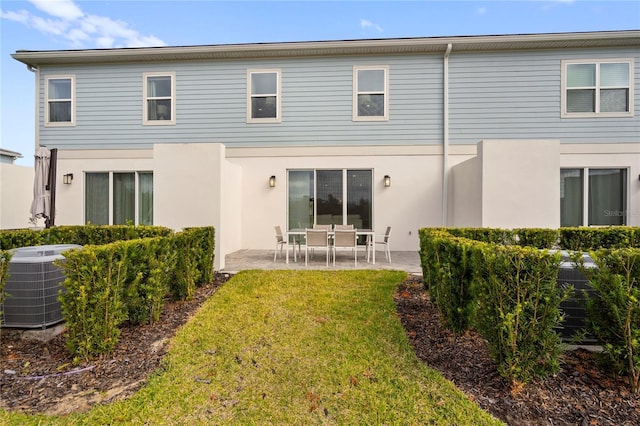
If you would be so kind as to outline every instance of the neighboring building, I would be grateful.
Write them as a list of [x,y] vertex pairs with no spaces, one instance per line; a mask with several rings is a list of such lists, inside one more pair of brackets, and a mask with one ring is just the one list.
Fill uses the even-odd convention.
[[[381,232],[393,226],[393,250],[417,250],[419,227],[445,226],[558,227],[562,225],[640,224],[640,118],[640,31],[419,38],[61,51],[18,51],[12,56],[37,74],[38,145],[58,149],[56,224],[149,223],[177,228],[201,225],[216,226],[216,267],[224,264],[224,254],[241,249],[274,247],[274,224],[295,228],[316,223],[349,223]],[[73,174],[72,184],[64,184],[63,176]]]
[[22,154],[21,154],[17,152],[1,148],[0,149],[0,163],[9,164],[14,164],[16,159],[21,158],[22,158]]
[[35,172],[33,167],[21,166],[14,164],[15,160],[22,157],[21,153],[0,148],[0,229],[14,229],[31,227],[35,225],[30,220],[30,209],[33,198],[33,189]]

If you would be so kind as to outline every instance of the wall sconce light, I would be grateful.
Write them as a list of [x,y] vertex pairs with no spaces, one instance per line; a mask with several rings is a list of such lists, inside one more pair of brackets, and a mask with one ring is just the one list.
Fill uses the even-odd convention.
[[390,187],[391,183],[391,179],[389,175],[385,175],[384,178],[384,186],[386,187]]
[[269,177],[269,182],[268,180],[269,186],[269,187],[274,188],[276,185],[276,177],[273,175]]
[[63,175],[63,183],[66,184],[71,184],[73,179],[73,175],[72,173],[68,173]]

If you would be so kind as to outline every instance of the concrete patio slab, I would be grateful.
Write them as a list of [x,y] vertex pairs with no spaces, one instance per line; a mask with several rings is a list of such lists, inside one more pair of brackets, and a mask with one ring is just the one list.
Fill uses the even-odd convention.
[[325,261],[325,252],[317,252],[309,261],[309,265],[305,267],[304,254],[295,262],[290,252],[289,264],[285,263],[284,253],[274,261],[274,250],[252,250],[248,249],[237,251],[227,255],[225,259],[225,266],[220,272],[233,274],[243,270],[255,269],[268,270],[279,270],[283,269],[300,270],[352,270],[356,269],[369,270],[401,270],[414,275],[422,275],[418,251],[391,251],[392,262],[387,261],[382,251],[376,252],[376,264],[368,263],[365,254],[361,252],[358,256],[357,268],[354,264],[353,254],[346,251],[338,251],[335,268],[331,259],[327,268]]

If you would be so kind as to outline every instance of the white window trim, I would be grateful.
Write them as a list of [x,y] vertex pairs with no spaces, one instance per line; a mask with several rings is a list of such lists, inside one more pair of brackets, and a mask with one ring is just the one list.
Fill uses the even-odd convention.
[[[247,88],[246,111],[246,123],[281,123],[281,69],[247,69]],[[270,96],[276,96],[276,118],[252,118],[252,95],[251,74],[271,74],[276,73],[276,81],[277,93],[273,94],[267,94]],[[258,96],[266,96],[262,94]]]
[[[389,121],[389,65],[370,65],[368,66],[353,66],[353,79],[352,117],[353,121]],[[358,70],[383,70],[385,78],[384,85],[384,114],[381,116],[358,116],[358,95],[360,94],[357,89],[358,85]],[[361,94],[375,94],[381,92],[361,92]]]
[[[159,126],[168,125],[176,125],[176,72],[148,72],[143,74],[143,117],[142,115],[143,125]],[[171,120],[148,120],[148,98],[147,94],[148,86],[147,81],[148,77],[171,77]],[[157,99],[165,99],[165,97],[160,97]]]
[[[45,102],[44,121],[44,127],[68,127],[76,125],[76,116],[75,107],[76,103],[75,96],[75,80],[76,76],[72,74],[67,75],[51,75],[45,76],[44,83],[44,98]],[[63,79],[70,79],[71,83],[71,99],[67,99],[71,101],[71,121],[67,122],[53,122],[49,121],[50,113],[49,93],[48,92],[49,85],[49,80],[61,80]],[[63,100],[62,98],[57,100]]]
[[[635,78],[634,69],[634,63],[633,59],[627,58],[614,58],[610,59],[587,59],[561,60],[561,118],[582,118],[605,117],[634,117],[634,82]],[[604,63],[625,63],[629,64],[629,112],[599,112],[600,102],[600,64]],[[567,69],[570,64],[596,64],[596,105],[595,103],[596,112],[589,112],[571,113],[567,112],[566,96],[567,92],[566,82],[567,74]]]

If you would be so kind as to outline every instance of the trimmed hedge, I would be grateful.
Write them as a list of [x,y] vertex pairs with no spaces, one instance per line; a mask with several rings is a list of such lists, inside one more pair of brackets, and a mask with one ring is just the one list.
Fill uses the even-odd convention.
[[438,308],[446,325],[456,333],[463,333],[471,327],[475,306],[473,283],[472,248],[466,239],[454,237],[444,231],[425,232],[421,229],[420,234],[423,275],[433,301]]
[[[498,371],[515,385],[557,370],[559,359],[559,337],[556,331],[563,319],[559,305],[572,291],[557,285],[560,252],[532,248],[562,248],[579,251],[572,255],[575,264],[588,278],[594,293],[585,292],[587,319],[586,331],[597,337],[604,348],[601,360],[617,374],[626,375],[633,393],[640,393],[640,247],[640,227],[608,227],[604,228],[562,228],[558,230],[536,229],[455,229],[433,228],[420,230],[421,258],[425,283],[446,324],[456,332],[462,332],[466,326],[476,328],[487,341]],[[584,268],[582,253],[589,250],[598,268]]]
[[603,351],[600,355],[601,361],[616,374],[626,376],[630,389],[637,394],[640,390],[640,249],[626,248],[622,249],[601,249],[590,253],[598,268],[585,268],[581,254],[574,255],[574,260],[583,273],[588,277],[590,284],[595,291],[592,295],[585,292],[587,315],[586,329],[596,337],[603,347]]
[[127,319],[127,314],[124,298],[124,291],[127,272],[126,248],[122,242],[99,246],[86,246],[81,249],[73,249],[64,253],[65,261],[56,263],[64,270],[66,278],[63,284],[66,291],[61,293],[60,298],[63,317],[67,325],[66,342],[67,349],[77,358],[89,359],[93,355],[111,352],[117,345],[120,332],[118,326]]
[[557,286],[557,280],[561,255],[531,248],[482,244],[475,244],[475,259],[477,316],[474,325],[487,342],[492,357],[497,366],[498,371],[502,376],[511,380],[512,384],[526,383],[537,377],[541,377],[559,371],[560,349],[560,337],[555,330],[563,321],[559,303],[569,295]]
[[45,244],[39,231],[24,229],[19,230],[0,230],[0,250],[8,250],[16,248],[41,245]]
[[[213,280],[214,240],[214,227],[188,228],[179,233],[166,236],[119,241],[103,245],[86,245],[81,249],[75,249],[64,252],[65,260],[57,263],[64,271],[66,278],[62,286],[67,290],[60,295],[63,314],[68,329],[66,347],[78,359],[88,359],[96,355],[111,352],[117,344],[119,337],[119,326],[125,321],[135,324],[158,321],[166,296],[181,299],[193,297],[196,286]],[[90,232],[92,235],[113,236],[118,232]],[[83,235],[79,232],[73,235]]]
[[[0,306],[2,306],[5,296],[6,281],[8,277],[9,262],[11,258],[11,253],[4,251],[0,250]],[[2,321],[3,313],[0,309],[0,324]]]
[[540,249],[551,249],[558,246],[560,231],[556,229],[530,228],[521,228],[513,230],[517,237],[517,244],[524,247],[534,247]]
[[170,228],[156,226],[136,226],[126,225],[104,226],[88,225],[84,226],[58,226],[37,230],[26,229],[16,230],[0,230],[0,249],[5,250],[22,247],[55,244],[103,245],[117,241],[164,236],[168,237],[174,233]]
[[211,282],[213,278],[214,258],[214,231],[213,227],[204,227],[202,228],[187,228],[182,232],[174,236],[174,250],[179,253],[170,290],[174,297],[180,299],[190,299],[194,297],[196,284]]
[[601,227],[591,228],[587,227],[571,228],[561,228],[559,246],[565,249],[586,252],[590,250],[620,248],[640,248],[640,227],[614,226],[610,227]]
[[[567,292],[556,285],[561,255],[511,244],[517,241],[515,231],[495,230],[445,229],[420,229],[422,267],[426,284],[435,303],[442,315],[444,323],[458,333],[472,327],[476,328],[487,341],[491,355],[500,374],[511,381],[514,386],[559,370],[559,348],[560,338],[555,330],[563,320],[559,307],[561,301],[567,296]],[[552,233],[532,231],[530,235],[547,235],[540,239],[542,246],[553,241]],[[487,242],[477,241],[462,236],[476,236]]]

